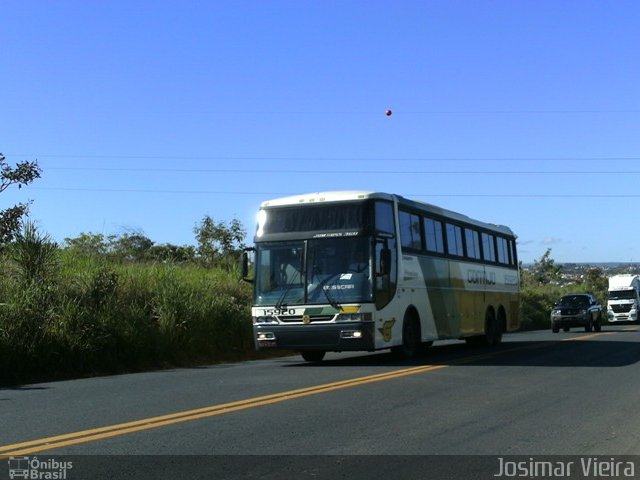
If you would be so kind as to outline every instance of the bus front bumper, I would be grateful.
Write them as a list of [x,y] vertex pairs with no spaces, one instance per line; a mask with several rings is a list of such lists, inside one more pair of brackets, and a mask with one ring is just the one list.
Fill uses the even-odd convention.
[[253,326],[255,348],[258,350],[275,349],[300,350],[347,351],[374,351],[374,322],[341,322],[328,324],[310,324],[280,325],[270,324]]

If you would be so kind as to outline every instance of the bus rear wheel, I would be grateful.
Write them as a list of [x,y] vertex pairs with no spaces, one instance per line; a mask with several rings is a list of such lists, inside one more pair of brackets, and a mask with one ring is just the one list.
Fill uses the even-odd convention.
[[310,350],[306,351],[300,351],[301,355],[305,361],[310,362],[318,362],[322,361],[326,353],[325,351],[319,350]]
[[492,310],[487,310],[485,318],[485,334],[486,344],[490,346],[495,346],[501,344],[502,338],[503,330],[501,321],[496,319],[495,315]]
[[487,310],[485,317],[485,327],[484,334],[465,338],[466,343],[471,346],[495,346],[501,343],[503,330],[501,319],[497,320],[493,311],[494,310]]

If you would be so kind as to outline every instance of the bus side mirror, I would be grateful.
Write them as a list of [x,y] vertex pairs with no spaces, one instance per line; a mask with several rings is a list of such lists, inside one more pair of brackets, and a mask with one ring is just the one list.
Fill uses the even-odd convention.
[[387,248],[383,248],[380,253],[380,271],[381,275],[389,275],[391,271],[391,250]]
[[244,249],[242,253],[242,280],[252,283],[253,279],[249,277],[250,265],[252,263],[252,259],[255,249],[250,247]]

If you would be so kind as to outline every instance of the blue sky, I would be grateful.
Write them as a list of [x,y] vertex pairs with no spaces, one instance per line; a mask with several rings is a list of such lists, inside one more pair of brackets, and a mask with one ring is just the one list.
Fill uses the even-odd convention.
[[640,1],[330,1],[55,1],[4,0],[0,8],[0,107],[0,149],[10,163],[37,159],[44,176],[26,189],[5,191],[0,197],[0,208],[31,198],[31,217],[57,241],[86,232],[113,234],[140,230],[157,243],[194,244],[193,226],[207,214],[218,220],[239,219],[253,237],[255,214],[261,201],[274,197],[316,191],[358,189],[396,193],[458,211],[481,220],[510,226],[518,234],[520,259],[527,262],[541,257],[548,247],[557,262],[640,261],[638,208],[640,171]]

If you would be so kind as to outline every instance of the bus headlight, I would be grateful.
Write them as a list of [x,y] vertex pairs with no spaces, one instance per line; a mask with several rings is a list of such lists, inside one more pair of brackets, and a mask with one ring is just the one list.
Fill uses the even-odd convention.
[[275,334],[271,332],[259,332],[256,337],[258,341],[275,341],[276,339]]
[[338,315],[336,319],[337,322],[355,322],[372,321],[372,313],[344,313]]
[[340,334],[340,338],[347,339],[358,339],[362,338],[362,331],[358,330],[341,330]]

